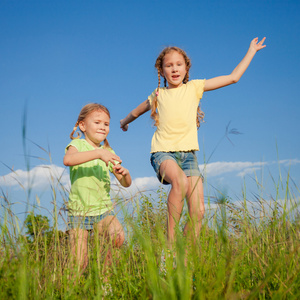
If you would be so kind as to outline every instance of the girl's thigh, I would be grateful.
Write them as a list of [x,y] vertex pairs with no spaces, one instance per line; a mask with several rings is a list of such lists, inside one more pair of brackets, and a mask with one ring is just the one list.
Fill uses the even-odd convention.
[[173,185],[176,183],[181,184],[185,182],[187,177],[186,176],[182,169],[179,166],[176,161],[175,161],[171,159],[167,159],[169,160],[164,160],[160,165],[159,171],[162,178],[169,183]]
[[88,235],[88,231],[83,229],[77,228],[75,229],[71,229],[68,231],[70,239],[71,249],[72,253],[74,254],[77,252],[82,254],[86,254],[87,252],[87,245]]

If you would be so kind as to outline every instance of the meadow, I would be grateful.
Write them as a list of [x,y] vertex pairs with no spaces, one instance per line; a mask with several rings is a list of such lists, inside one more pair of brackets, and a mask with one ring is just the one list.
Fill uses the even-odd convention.
[[[299,190],[287,175],[285,179],[281,176],[274,183],[274,193],[267,200],[260,196],[261,184],[257,181],[257,191],[250,192],[254,199],[250,201],[245,188],[240,199],[234,200],[223,194],[217,199],[209,199],[200,236],[196,244],[190,244],[182,234],[182,224],[189,216],[185,213],[182,217],[182,221],[178,226],[177,242],[175,247],[176,263],[167,257],[165,270],[161,270],[160,263],[162,251],[166,251],[166,191],[160,190],[146,194],[140,193],[129,199],[136,209],[129,214],[125,207],[118,205],[123,211],[123,225],[127,232],[126,241],[120,249],[113,252],[113,264],[106,271],[102,265],[106,249],[99,250],[99,240],[91,233],[89,237],[89,265],[83,274],[76,273],[70,261],[68,236],[65,232],[58,229],[57,220],[60,214],[56,204],[57,190],[53,189],[53,220],[33,212],[28,213],[25,221],[22,225],[10,208],[10,198],[2,191],[1,201],[2,209],[0,236],[0,299],[199,299],[300,299],[300,239]],[[121,199],[115,199],[116,204],[125,202]],[[68,195],[62,190],[61,195]],[[108,278],[107,283],[102,279]]]

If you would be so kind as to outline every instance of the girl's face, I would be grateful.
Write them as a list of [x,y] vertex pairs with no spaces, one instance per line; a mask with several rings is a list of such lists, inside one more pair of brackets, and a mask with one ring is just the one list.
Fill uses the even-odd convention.
[[168,83],[168,87],[171,88],[176,88],[181,86],[186,74],[187,73],[185,60],[182,54],[174,50],[165,55],[163,60],[163,64],[162,68],[163,74],[162,74],[166,79]]
[[106,138],[109,132],[110,118],[106,113],[100,110],[96,110],[98,111],[94,111],[87,115],[85,119],[79,123],[79,127],[82,132],[83,132],[88,143],[90,143],[93,147],[97,148],[99,147],[101,142],[103,142]]

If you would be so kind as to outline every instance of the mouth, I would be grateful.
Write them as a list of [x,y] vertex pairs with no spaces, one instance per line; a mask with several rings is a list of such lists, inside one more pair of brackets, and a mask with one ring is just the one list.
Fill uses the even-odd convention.
[[181,77],[179,76],[181,75],[174,75],[173,74],[172,79],[176,79],[175,80]]

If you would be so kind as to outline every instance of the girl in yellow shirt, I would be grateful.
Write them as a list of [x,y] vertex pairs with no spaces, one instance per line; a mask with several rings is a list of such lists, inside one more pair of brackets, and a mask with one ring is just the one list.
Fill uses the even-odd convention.
[[[128,131],[128,124],[149,110],[157,128],[153,136],[151,146],[151,163],[160,181],[165,184],[171,184],[171,189],[168,198],[168,206],[167,232],[169,245],[171,249],[175,236],[175,227],[180,219],[183,207],[183,201],[186,197],[190,219],[184,229],[184,234],[191,233],[192,240],[196,240],[199,235],[203,216],[205,211],[202,178],[198,165],[197,159],[194,152],[199,149],[197,137],[197,130],[204,115],[198,106],[204,92],[214,90],[238,82],[241,77],[248,67],[256,52],[264,48],[265,37],[259,43],[257,37],[251,41],[250,46],[245,56],[231,74],[210,79],[189,81],[189,71],[191,63],[185,52],[177,47],[166,47],[157,58],[155,66],[158,72],[158,87],[149,97],[119,122],[123,131]],[[164,80],[164,88],[160,87],[161,76]]]

